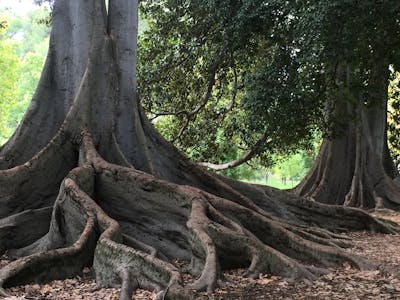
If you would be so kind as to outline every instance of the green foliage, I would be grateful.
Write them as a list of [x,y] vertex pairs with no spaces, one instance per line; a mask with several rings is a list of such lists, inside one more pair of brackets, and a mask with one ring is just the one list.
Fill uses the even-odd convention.
[[16,100],[13,104],[9,109],[7,113],[7,126],[9,129],[9,131],[13,131],[17,126],[22,117],[26,110],[31,100],[40,78],[41,72],[44,62],[44,57],[41,53],[29,52],[20,63],[20,67],[18,69],[19,74],[17,84],[17,91]]
[[388,117],[388,144],[391,154],[395,161],[396,166],[400,166],[400,138],[399,134],[400,130],[400,73],[393,70],[389,86]]
[[332,136],[339,133],[343,125],[356,118],[344,110],[332,111],[333,107],[344,106],[348,104],[375,105],[383,96],[375,94],[386,77],[385,72],[389,63],[398,64],[400,44],[400,1],[352,1],[348,0],[298,1],[254,0],[239,1],[169,0],[151,0],[142,3],[141,9],[150,27],[141,37],[139,44],[139,90],[142,103],[151,116],[158,116],[156,126],[180,148],[199,161],[225,162],[227,158],[237,158],[257,144],[260,138],[264,137],[258,148],[258,157],[264,166],[269,166],[275,156],[271,154],[294,153],[297,148],[309,149],[313,135],[317,128]]
[[305,151],[299,151],[299,153],[296,153],[289,156],[284,156],[279,158],[277,163],[272,170],[274,174],[278,175],[289,180],[298,181],[302,179],[307,173],[310,168],[313,161],[314,157],[309,153]]
[[[309,171],[318,153],[321,142],[321,137],[318,132],[315,132],[313,136],[313,142],[308,149],[300,149],[293,153],[288,155],[280,155],[275,158],[275,164],[271,170],[272,174],[281,178],[285,179],[283,183],[287,180],[297,184]],[[282,186],[276,186],[280,188]]]
[[8,40],[5,34],[5,29],[0,29],[0,83],[1,81],[0,90],[0,143],[4,142],[5,138],[10,134],[7,125],[6,119],[7,113],[14,103],[17,95],[17,86],[18,74],[17,70],[19,65],[19,60],[14,50],[12,41]]
[[[279,44],[285,37],[287,30],[282,24],[288,23],[287,16],[282,13],[285,8],[280,1],[241,1],[220,2],[196,0],[188,2],[176,1],[151,1],[142,3],[142,11],[149,24],[149,29],[141,37],[139,44],[139,90],[142,103],[152,116],[167,115],[169,117],[157,117],[156,126],[180,148],[191,154],[193,159],[200,161],[225,162],[228,157],[236,158],[244,154],[246,150],[252,148],[263,135],[268,137],[257,147],[269,149],[260,156],[264,165],[269,165],[271,160],[270,152],[293,150],[302,142],[307,142],[311,131],[315,128],[316,112],[314,103],[297,101],[298,97],[292,97],[292,93],[281,93],[287,84],[291,84],[289,73],[296,73],[298,67],[291,54],[293,49],[287,48],[283,55]],[[295,117],[302,114],[302,122],[295,122]],[[286,68],[286,63],[291,61],[291,65]],[[220,147],[223,140],[225,147]],[[286,101],[284,107],[280,104]]]
[[49,29],[45,25],[37,23],[42,17],[48,14],[48,10],[42,9],[30,12],[27,16],[18,16],[5,13],[3,18],[7,21],[8,26],[0,31],[0,68],[2,72],[0,75],[0,107],[1,111],[0,134],[0,144],[4,143],[13,132],[21,119],[32,97],[38,83],[43,65],[48,46],[48,41]]
[[19,57],[24,58],[29,53],[36,53],[42,56],[46,55],[48,46],[48,38],[50,31],[49,27],[42,23],[42,20],[48,17],[49,11],[45,8],[43,9],[38,9],[30,12],[26,15],[13,15],[10,19],[6,33],[9,39],[16,41],[15,48]]

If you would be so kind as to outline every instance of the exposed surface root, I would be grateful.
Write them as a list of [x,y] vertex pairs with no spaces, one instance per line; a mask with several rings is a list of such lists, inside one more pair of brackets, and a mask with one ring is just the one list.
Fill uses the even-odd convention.
[[[76,275],[84,267],[93,264],[97,283],[102,286],[121,286],[120,299],[129,299],[134,291],[139,288],[155,291],[160,299],[189,299],[191,289],[212,291],[222,277],[222,269],[247,267],[247,276],[256,278],[261,274],[270,273],[282,276],[288,280],[313,279],[327,272],[327,267],[348,263],[361,269],[370,268],[369,264],[358,258],[345,252],[342,248],[352,246],[343,236],[317,226],[324,220],[328,220],[325,228],[337,230],[344,228],[374,230],[391,233],[398,232],[395,225],[379,221],[360,211],[336,207],[332,208],[303,199],[286,197],[282,202],[289,213],[300,218],[291,221],[272,215],[250,200],[248,192],[236,202],[231,199],[225,199],[190,186],[179,185],[159,179],[128,166],[122,166],[108,163],[98,154],[89,134],[85,130],[80,142],[79,159],[80,166],[70,171],[62,183],[50,217],[50,208],[28,210],[0,220],[0,236],[3,253],[7,249],[10,256],[21,257],[0,270],[0,287],[11,286],[34,281],[39,282]],[[18,235],[27,223],[38,217],[47,216],[36,235],[29,240],[33,244],[26,246],[26,237],[12,242],[8,235],[11,231]],[[186,270],[198,278],[189,285],[183,286],[180,270],[170,262],[175,259],[192,261]],[[310,215],[309,223],[301,218]],[[340,217],[335,227],[332,220]],[[44,235],[47,225],[49,231]]]
[[[0,255],[3,254],[6,249],[18,248],[23,247],[32,243],[47,233],[51,217],[52,207],[43,208],[32,210],[27,210],[2,219],[0,219]],[[31,224],[35,224],[34,228]]]
[[210,227],[210,222],[206,215],[206,205],[200,200],[195,199],[192,203],[191,215],[187,224],[194,234],[194,238],[198,239],[202,247],[205,256],[205,260],[203,269],[200,276],[191,286],[192,289],[200,290],[207,289],[207,291],[211,291],[215,287],[218,277],[219,268],[217,255],[217,251],[216,246],[213,240],[207,231]]
[[236,181],[222,176],[217,177],[232,188],[253,201],[263,212],[257,211],[262,215],[279,222],[283,220],[291,225],[313,228],[317,231],[344,232],[348,231],[363,230],[377,232],[390,233],[394,234],[400,231],[400,226],[396,224],[374,218],[364,211],[358,209],[320,203],[303,197],[299,197],[291,193],[268,187]]
[[292,232],[286,228],[290,226],[293,231],[296,231],[296,226],[290,225],[282,226],[280,222],[268,219],[251,210],[241,207],[234,203],[229,203],[223,199],[212,199],[213,205],[233,218],[239,219],[242,225],[259,238],[264,243],[291,257],[306,261],[318,261],[323,265],[328,266],[346,261],[352,261],[353,264],[359,267],[364,267],[364,263],[356,258],[348,257],[336,247],[325,246],[306,239]]
[[400,185],[393,179],[398,174],[387,149],[386,140],[378,138],[379,134],[375,132],[372,136],[370,131],[381,131],[382,137],[384,135],[386,120],[378,124],[373,123],[382,118],[386,119],[386,110],[379,110],[378,115],[367,121],[372,115],[371,112],[360,115],[359,119],[365,118],[363,126],[349,123],[342,137],[324,141],[320,149],[318,157],[308,175],[293,190],[295,194],[310,198],[323,203],[368,209],[391,209],[398,210],[400,206]]
[[[18,250],[9,250],[9,255],[24,256],[0,270],[0,286],[10,286],[33,281],[46,281],[76,274],[85,266],[93,264],[98,284],[104,286],[122,286],[120,299],[129,299],[136,288],[157,291],[159,299],[185,299],[190,297],[190,289],[212,291],[216,286],[222,269],[248,266],[247,276],[255,278],[264,273],[278,274],[289,280],[312,279],[326,272],[326,267],[348,263],[360,268],[370,267],[363,260],[345,253],[341,248],[351,246],[342,236],[318,227],[312,227],[272,216],[249,200],[236,202],[213,195],[192,187],[173,184],[159,179],[128,166],[124,167],[108,163],[99,156],[88,134],[84,131],[79,160],[82,166],[72,170],[63,182],[53,209],[49,232],[33,244]],[[362,212],[327,207],[309,202],[286,199],[286,205],[290,202],[293,214],[299,215],[300,206],[316,219],[325,217],[355,215],[367,219],[370,225],[358,224],[359,220],[338,220],[339,228],[352,222],[362,229],[366,226],[378,231],[395,232],[398,228],[376,220]],[[50,208],[44,208],[20,213],[0,220],[0,228],[3,250],[26,246],[18,242],[11,243],[5,233],[13,226],[16,233],[35,216],[43,214],[50,216]],[[172,259],[191,259],[188,271],[197,276],[196,280],[186,288],[182,286],[181,274],[175,266],[168,261]],[[45,234],[42,228],[35,238]],[[316,267],[308,266],[311,261]]]
[[[72,224],[65,223],[65,230],[69,230],[63,232],[65,240],[69,238],[74,242],[66,244],[63,248],[53,249],[59,246],[56,239],[50,239],[51,234],[47,235],[47,239],[41,239],[40,241],[46,240],[47,244],[46,251],[34,251],[35,253],[14,261],[0,270],[0,286],[12,286],[18,284],[32,282],[42,282],[54,279],[64,278],[75,274],[80,271],[83,267],[91,264],[96,239],[95,224],[95,220],[93,215],[83,209],[78,198],[74,198],[74,195],[69,193],[69,189],[65,187],[63,195],[60,195],[56,205],[64,205],[65,212],[70,209],[69,213],[74,213],[73,208],[82,213],[83,217],[81,221],[77,220]],[[54,227],[54,223],[58,222],[60,223],[67,220],[55,220],[58,216],[53,213],[52,225],[50,228],[50,233]],[[68,185],[68,179],[66,179],[64,185]]]
[[78,161],[78,153],[74,148],[73,144],[62,129],[56,135],[46,147],[26,163],[6,170],[0,170],[0,219],[27,210],[41,208],[53,205],[56,198],[60,184],[69,171],[77,165]]
[[132,299],[132,295],[133,293],[139,286],[138,282],[133,278],[131,277],[130,273],[127,269],[123,269],[120,273],[120,278],[122,282],[121,287],[121,293],[119,299],[122,300],[130,300]]

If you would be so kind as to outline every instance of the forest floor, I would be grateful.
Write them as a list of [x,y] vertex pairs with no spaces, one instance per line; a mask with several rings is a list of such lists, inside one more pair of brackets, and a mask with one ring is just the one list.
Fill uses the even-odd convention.
[[[203,300],[236,299],[317,299],[350,299],[354,300],[375,299],[400,299],[400,235],[388,235],[363,232],[353,232],[345,235],[352,239],[355,247],[345,250],[364,257],[376,265],[376,269],[367,271],[356,270],[347,265],[331,270],[332,272],[314,281],[305,281],[294,283],[287,282],[276,276],[264,275],[257,279],[249,279],[242,276],[245,271],[241,269],[225,272],[226,279],[213,294],[201,293],[196,294],[195,299]],[[117,300],[119,296],[119,289],[113,288],[100,288],[96,286],[91,269],[85,268],[81,275],[67,280],[57,280],[43,285],[33,284],[11,288],[7,290],[13,296],[5,299],[10,300],[16,300],[29,299],[33,300],[62,299]],[[373,213],[375,216],[388,219],[400,223],[400,213],[388,212]],[[132,299],[153,299],[155,294],[142,290],[138,290]],[[5,256],[0,261],[0,267],[8,262]],[[194,280],[186,275],[183,280],[188,281]]]

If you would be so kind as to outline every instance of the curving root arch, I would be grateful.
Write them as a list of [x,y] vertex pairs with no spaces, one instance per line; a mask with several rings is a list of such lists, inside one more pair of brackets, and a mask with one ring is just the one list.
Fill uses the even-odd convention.
[[[105,286],[122,285],[120,299],[129,299],[136,287],[157,291],[159,299],[190,299],[190,290],[212,290],[226,268],[248,267],[247,276],[256,277],[261,273],[274,273],[292,280],[305,278],[312,279],[325,272],[326,268],[348,262],[359,269],[370,267],[363,259],[346,254],[342,248],[351,246],[338,232],[349,230],[368,230],[389,233],[398,233],[398,227],[375,219],[360,210],[321,204],[270,188],[242,183],[210,173],[192,163],[156,132],[142,112],[135,93],[136,85],[135,65],[136,61],[137,2],[128,0],[110,0],[108,10],[102,0],[73,1],[56,0],[55,4],[49,54],[38,89],[26,114],[17,131],[0,152],[0,253],[17,258],[0,271],[0,295],[6,295],[6,287],[32,282],[41,282],[72,276],[87,266],[93,266],[98,284]],[[188,286],[183,283],[179,269],[173,264],[177,260],[190,261],[186,271],[198,278]]]

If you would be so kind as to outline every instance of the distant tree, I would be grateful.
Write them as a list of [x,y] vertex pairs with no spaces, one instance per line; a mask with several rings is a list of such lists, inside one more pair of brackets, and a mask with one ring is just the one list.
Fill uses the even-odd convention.
[[389,149],[395,161],[396,168],[400,167],[400,138],[399,134],[400,130],[400,73],[393,70],[391,75],[391,79],[389,85],[389,90],[388,113],[388,139]]
[[39,8],[30,12],[26,15],[15,15],[10,18],[6,34],[10,39],[17,41],[25,41],[22,43],[18,43],[15,45],[16,51],[19,57],[24,58],[29,53],[35,52],[44,56],[46,55],[48,47],[48,39],[50,28],[40,21],[48,16],[49,10]]
[[[321,101],[318,93],[307,101],[300,101],[302,96],[292,90],[300,90],[310,82],[303,94],[319,83],[303,77],[304,84],[294,78],[299,66],[297,57],[293,56],[295,49],[290,45],[292,20],[288,16],[289,10],[288,3],[281,1],[213,2],[199,0],[183,5],[178,1],[147,1],[142,3],[142,15],[148,20],[149,28],[141,37],[139,44],[139,91],[141,102],[150,116],[155,118],[155,123],[177,147],[188,152],[196,151],[195,161],[215,163],[203,165],[219,170],[239,165],[257,156],[265,167],[271,165],[271,153],[292,151],[302,146],[309,147],[311,138],[318,122],[322,122],[322,116],[315,101]],[[236,157],[224,158],[224,153],[217,150],[220,143],[237,150]],[[208,144],[207,151],[201,145]]]
[[13,42],[9,40],[5,34],[5,28],[1,29],[0,30],[0,84],[0,143],[3,143],[10,133],[8,130],[6,121],[7,117],[6,113],[14,104],[16,100],[17,96],[17,88],[18,72],[19,60],[17,55],[14,50],[13,46]]
[[[390,179],[397,175],[386,142],[386,111],[388,94],[389,64],[398,65],[400,1],[321,1],[304,3],[300,1],[226,1],[212,2],[199,0],[183,6],[174,1],[152,1],[143,3],[143,11],[151,21],[148,35],[143,37],[139,83],[142,103],[154,116],[175,115],[170,129],[175,144],[182,149],[194,148],[204,140],[214,143],[216,128],[224,128],[226,144],[244,149],[240,158],[221,164],[202,164],[216,170],[235,166],[259,155],[267,164],[272,153],[288,152],[298,148],[307,148],[316,129],[320,129],[326,138],[321,149],[321,154],[310,174],[299,186],[295,192],[325,203],[365,207],[386,206],[393,208],[397,207],[398,187]],[[221,161],[217,151],[203,154],[202,160]]]
[[284,156],[278,160],[273,169],[274,174],[276,174],[281,177],[284,177],[293,182],[297,182],[305,176],[309,170],[311,166],[312,158],[308,155],[306,151],[299,151],[299,153],[291,154],[293,155]]
[[45,57],[38,53],[29,52],[19,63],[19,66],[17,70],[18,74],[18,79],[15,86],[14,100],[8,108],[6,116],[7,127],[11,132],[15,130],[22,117],[26,110],[32,98],[37,85],[39,81]]
[[[304,9],[302,26],[300,28],[308,45],[307,49],[316,49],[315,55],[323,68],[327,93],[326,97],[325,116],[328,130],[327,137],[323,143],[318,157],[311,171],[295,190],[298,194],[310,197],[318,201],[331,204],[341,204],[358,207],[399,208],[400,186],[392,180],[398,174],[390,155],[387,143],[387,126],[388,89],[390,74],[389,65],[399,66],[400,32],[400,2],[396,1],[320,1]],[[313,51],[307,54],[313,60]]]
[[[26,110],[38,83],[48,47],[49,28],[43,24],[39,24],[41,19],[49,13],[46,9],[38,9],[28,13],[27,15],[15,15],[10,11],[5,11],[4,16],[8,19],[7,26],[1,34],[8,44],[14,48],[8,53],[12,53],[18,61],[18,67],[15,71],[18,78],[13,90],[12,98],[7,101],[8,105],[3,110],[3,123],[2,136],[3,140],[9,137],[16,128],[23,115]],[[8,65],[8,57],[3,55],[4,63]],[[9,76],[9,80],[15,80],[15,76]],[[10,69],[13,65],[13,61],[10,59]],[[11,74],[4,74],[5,77]]]

